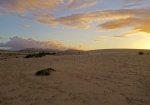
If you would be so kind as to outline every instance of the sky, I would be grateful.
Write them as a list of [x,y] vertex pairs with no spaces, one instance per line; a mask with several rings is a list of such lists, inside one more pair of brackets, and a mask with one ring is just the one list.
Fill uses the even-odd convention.
[[150,49],[150,0],[0,0],[0,49],[5,49],[18,50],[28,48],[56,49],[62,50],[71,49],[85,50],[108,49],[120,48],[125,49]]

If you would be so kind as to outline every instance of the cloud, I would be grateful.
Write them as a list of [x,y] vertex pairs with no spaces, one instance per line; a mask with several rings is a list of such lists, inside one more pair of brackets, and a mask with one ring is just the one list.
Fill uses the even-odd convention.
[[[46,24],[55,27],[59,25],[62,25],[69,28],[75,28],[86,29],[90,28],[92,23],[97,23],[97,26],[99,30],[104,30],[102,29],[109,30],[115,30],[127,27],[133,27],[133,31],[137,30],[135,31],[150,33],[149,29],[150,19],[150,13],[150,8],[132,9],[128,9],[108,10],[104,10],[91,12],[79,14],[73,14],[66,16],[60,17],[56,17],[52,15],[52,11],[59,9],[65,9],[72,10],[90,7],[98,3],[101,0],[48,0],[44,3],[43,0],[0,0],[0,11],[11,12],[17,13],[21,13],[20,16],[21,18],[25,18],[33,20],[35,20],[39,23]],[[124,0],[127,4],[130,3],[139,3],[145,0]],[[28,13],[28,12],[32,13],[31,17],[27,17],[24,13]],[[136,6],[136,4],[129,4],[129,6]]]
[[[48,12],[48,14],[50,10],[50,12],[58,9],[62,9],[64,7],[66,7],[68,9],[78,9],[85,8],[95,5],[97,0],[45,0],[47,1],[39,0],[0,0],[0,10],[2,10],[6,12],[15,12],[20,13],[31,12],[33,13],[41,11]],[[61,7],[62,7],[62,8],[58,8]]]
[[94,42],[98,43],[103,42],[111,37],[107,36],[101,36],[97,39],[91,41]]
[[141,5],[141,3],[134,3],[132,4],[126,4],[122,7],[125,8],[133,8],[134,6],[134,8]]
[[129,8],[127,9],[132,8],[137,8],[141,6],[144,1],[145,0],[124,0],[125,3],[124,4],[122,7],[125,8]]
[[96,40],[93,41],[95,42],[101,42],[103,40],[98,39]]
[[97,4],[98,0],[71,0],[68,2],[68,6],[65,8],[72,10],[74,10],[84,8],[90,7],[96,4]]
[[[72,10],[84,8],[90,7],[96,4],[98,0],[47,0],[43,2],[43,0],[0,0],[0,14],[1,12],[2,11],[6,13],[14,13],[18,15],[19,15],[20,18],[24,18],[32,20],[36,20],[36,21],[41,23],[44,24],[48,24],[52,26],[54,26],[59,23],[55,21],[51,21],[56,18],[51,14],[56,10],[61,10],[63,9]],[[31,15],[25,15],[29,13],[31,13]]]
[[143,0],[123,0],[127,3],[135,2],[134,3],[145,1]]
[[[39,21],[43,23],[43,24],[56,25],[61,24],[65,26],[66,27],[75,28],[79,28],[86,29],[91,27],[91,23],[95,22],[100,23],[97,27],[100,29],[108,29],[106,30],[118,29],[126,27],[137,27],[141,28],[143,27],[138,27],[141,25],[145,27],[145,22],[148,22],[149,24],[149,19],[146,19],[150,17],[150,15],[146,13],[149,13],[150,11],[150,9],[148,8],[144,9],[129,9],[111,10],[99,11],[86,13],[82,14],[75,14],[63,17],[55,18],[50,20],[50,22],[44,21],[45,22]],[[144,29],[140,30],[149,32],[148,31]],[[99,22],[104,21],[106,22],[101,23]]]
[[125,18],[127,19],[122,19],[109,21],[104,23],[98,26],[101,28],[109,30],[114,30],[122,28],[131,26],[135,26],[139,24],[141,21],[141,19],[137,18]]
[[51,20],[54,20],[56,18],[50,14],[42,13],[35,13],[32,18],[32,20],[36,20],[38,23],[47,24],[52,26],[56,26],[57,23]]
[[119,38],[128,38],[127,35],[128,37],[128,33],[127,33],[120,35],[116,35],[110,37]]
[[149,26],[150,22],[150,17],[149,19],[150,15],[148,14],[146,14],[150,12],[150,8],[146,8],[148,9],[137,9],[133,10],[135,9],[125,10],[127,11],[122,10],[122,14],[123,12],[128,14],[129,15],[130,13],[130,16],[124,19],[113,19],[105,22],[99,25],[98,26],[99,29],[112,30],[116,30],[128,27],[132,27],[130,31],[130,33],[133,33],[131,34],[139,32],[150,33],[150,28],[149,30],[150,24]]
[[28,28],[31,26],[28,24],[21,24],[21,26]]
[[149,35],[150,31],[150,18],[146,18],[148,19],[144,19],[140,22],[141,24],[133,29],[133,31],[142,32],[148,33]]
[[0,15],[3,14],[3,11],[0,10]]
[[[10,41],[5,43],[0,43],[0,47],[8,47],[16,50],[16,49],[18,50],[28,48],[35,48],[50,49],[55,49],[64,50],[69,49],[71,48],[64,45],[64,44],[58,41],[38,41],[32,38],[26,38],[18,36],[17,36],[10,38]],[[71,49],[73,49],[72,47]]]
[[[63,17],[56,18],[51,20],[51,22],[53,22],[54,25],[55,22],[55,25],[61,24],[65,26],[66,27],[76,28],[80,28],[85,29],[90,28],[90,24],[94,22],[99,22],[104,20],[117,19],[123,19],[129,17],[130,17],[134,14],[131,13],[131,10],[106,10],[104,11],[100,11],[92,12],[81,14],[75,14]],[[53,24],[51,24],[49,22],[47,23],[46,24],[52,25]],[[45,21],[44,23],[45,25]]]
[[114,30],[127,27],[133,27],[131,31],[135,32],[138,33],[136,32],[141,32],[150,33],[150,28],[149,30],[150,24],[150,18],[142,19],[144,18],[126,18],[128,19],[123,19],[111,21],[105,23],[100,25],[99,27],[109,30]]
[[41,10],[52,10],[56,9],[59,4],[62,3],[62,0],[46,0],[44,3],[43,0],[0,0],[0,4],[1,8],[2,9],[8,12],[20,12],[18,13],[27,12],[33,12]]
[[125,8],[129,8],[127,9],[132,8],[141,8],[145,1],[146,3],[146,0],[124,0],[124,5],[121,7]]

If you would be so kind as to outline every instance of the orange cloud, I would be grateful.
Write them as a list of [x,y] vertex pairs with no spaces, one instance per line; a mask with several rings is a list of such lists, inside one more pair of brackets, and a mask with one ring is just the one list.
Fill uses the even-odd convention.
[[[136,27],[143,24],[145,20],[146,21],[148,22],[148,19],[145,18],[150,17],[150,15],[148,14],[146,14],[150,12],[150,9],[148,8],[146,9],[130,9],[112,10],[99,11],[87,13],[81,14],[74,14],[69,16],[61,17],[49,20],[54,24],[56,25],[58,24],[62,24],[67,27],[77,28],[81,28],[86,29],[91,27],[91,25],[90,24],[94,22],[98,22],[98,23],[102,21],[107,21],[102,24],[99,24],[98,27],[99,29],[103,28],[104,29],[117,29],[127,27]],[[48,24],[53,25],[49,22],[45,23]]]
[[[66,26],[70,25],[69,24],[62,20],[62,21],[59,19],[55,19],[55,17],[51,15],[54,10],[65,9],[72,10],[84,8],[90,7],[96,4],[98,0],[45,0],[47,1],[39,0],[1,0],[0,3],[0,11],[4,11],[10,13],[19,13],[19,17],[23,18],[32,19],[36,20],[36,21],[41,23],[44,24],[48,24],[52,26],[54,26],[58,24],[67,24]],[[32,15],[31,17],[26,16],[25,14],[29,12],[33,14]],[[79,28],[87,28],[87,26],[82,27],[82,26]]]
[[34,12],[40,10],[51,10],[56,9],[57,6],[61,3],[62,3],[62,0],[46,0],[44,3],[43,0],[3,0],[3,1],[1,0],[0,3],[0,5],[2,9],[7,11],[10,12],[21,12],[19,13],[24,12],[29,12],[27,11]]
[[[150,33],[149,28],[150,14],[150,8],[132,9],[126,9],[112,10],[108,10],[96,11],[87,13],[79,14],[74,14],[62,17],[55,17],[51,14],[51,10],[52,11],[59,8],[60,9],[65,9],[65,8],[73,10],[76,9],[86,8],[94,5],[98,3],[98,0],[46,0],[46,2],[43,2],[43,0],[1,0],[0,3],[0,11],[14,12],[17,13],[31,12],[33,14],[30,19],[29,17],[28,19],[36,20],[38,22],[43,24],[47,24],[52,26],[56,26],[60,24],[64,25],[65,27],[74,28],[79,28],[86,29],[91,27],[91,23],[98,23],[97,27],[98,27],[99,30],[103,29],[110,30],[114,30],[126,27],[133,27],[133,31],[137,30],[135,31]],[[135,2],[133,3],[144,1],[142,0],[123,0],[126,2]],[[26,18],[27,18],[24,14],[19,17]]]
[[133,29],[135,31],[141,32],[150,33],[150,18],[146,18],[148,19],[143,19],[141,22],[141,24]]
[[56,18],[50,14],[42,13],[35,13],[32,18],[32,20],[35,20],[40,23],[44,24],[48,24],[52,26],[56,26],[58,24],[55,22],[51,20],[54,20]]
[[133,27],[132,30],[134,32],[141,32],[150,33],[150,28],[149,30],[150,24],[150,18],[142,19],[144,18],[126,18],[128,19],[123,19],[111,21],[105,23],[100,25],[99,27],[101,27],[108,30],[112,30],[113,29],[114,30],[126,27]]
[[44,0],[46,1],[40,0],[1,0],[0,3],[0,10],[3,10],[7,12],[15,12],[22,13],[29,12],[33,12],[33,13],[41,11],[48,12],[52,11],[53,10],[59,9],[59,8],[59,7],[63,7],[61,8],[60,9],[64,8],[71,9],[78,9],[85,8],[95,5],[97,0]]
[[[122,19],[130,17],[133,15],[131,11],[132,10],[108,10],[104,11],[99,11],[93,12],[82,14],[75,14],[68,16],[56,18],[51,20],[51,22],[53,22],[54,25],[55,22],[55,25],[60,24],[62,24],[67,27],[76,28],[80,28],[85,29],[90,28],[90,24],[94,22],[99,22],[104,20],[117,19]],[[46,24],[52,25],[53,24],[51,24],[49,22],[47,23]]]
[[127,19],[122,19],[109,21],[104,23],[104,24],[99,25],[100,28],[111,30],[114,30],[122,28],[131,26],[135,26],[139,24],[142,20],[138,18],[125,18]]

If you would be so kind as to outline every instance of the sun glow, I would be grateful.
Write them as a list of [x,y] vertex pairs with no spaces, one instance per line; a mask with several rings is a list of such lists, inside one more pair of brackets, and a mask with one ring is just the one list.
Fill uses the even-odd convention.
[[147,42],[144,46],[143,45],[144,49],[146,49],[150,50],[150,42],[148,44]]
[[146,33],[142,34],[146,37],[145,38],[143,41],[143,48],[146,49],[150,50],[150,34]]

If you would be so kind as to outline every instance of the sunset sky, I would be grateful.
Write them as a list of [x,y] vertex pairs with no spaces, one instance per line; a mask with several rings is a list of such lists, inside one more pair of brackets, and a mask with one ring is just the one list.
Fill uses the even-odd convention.
[[150,0],[0,0],[0,49],[9,49],[18,50],[26,48],[45,48],[66,50],[67,49],[72,49],[91,50],[98,49],[121,48],[148,49],[150,49]]

